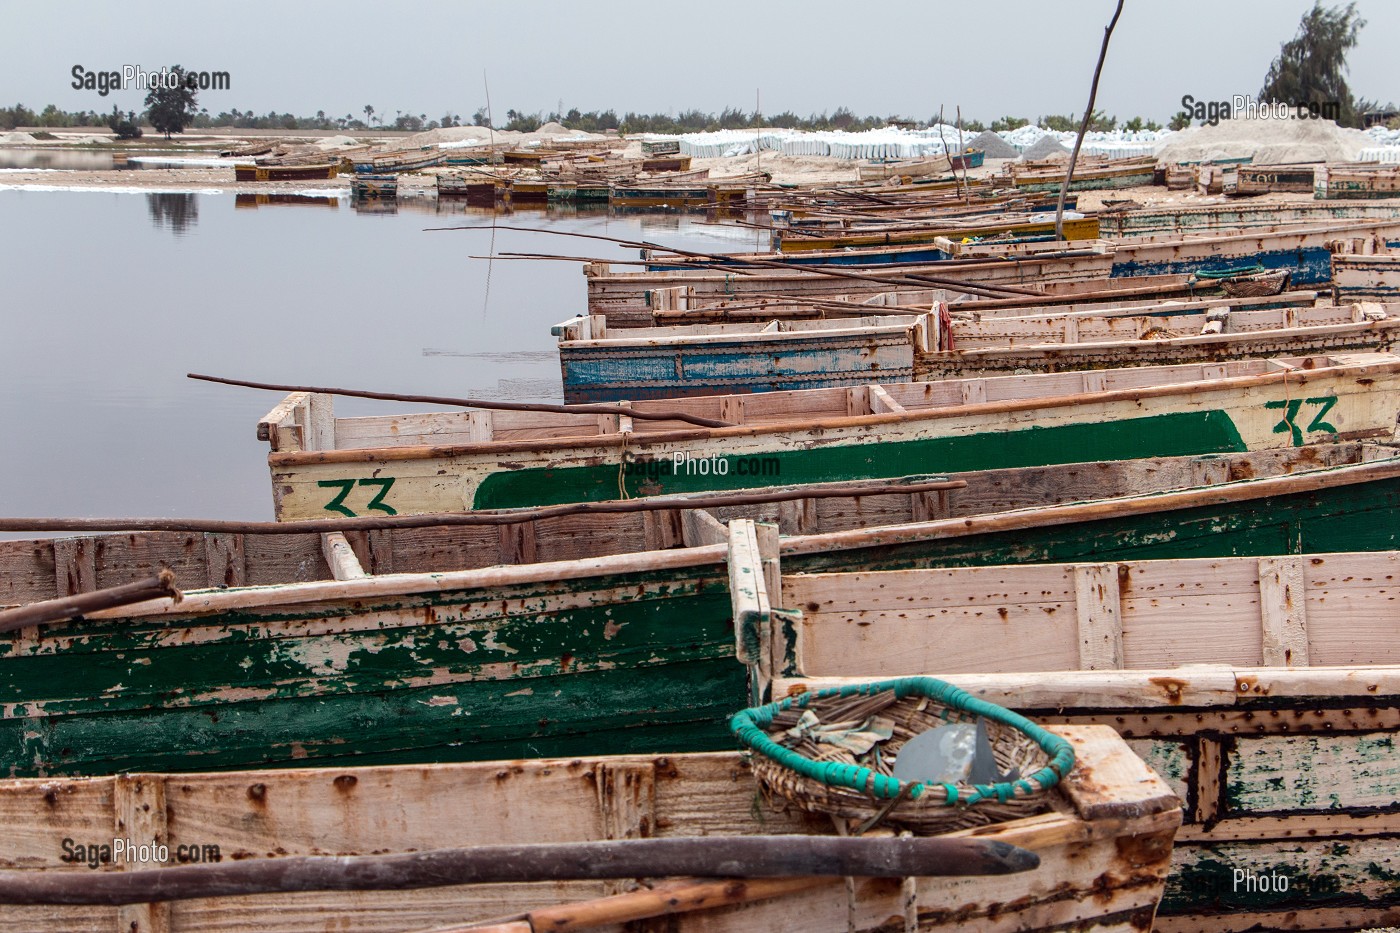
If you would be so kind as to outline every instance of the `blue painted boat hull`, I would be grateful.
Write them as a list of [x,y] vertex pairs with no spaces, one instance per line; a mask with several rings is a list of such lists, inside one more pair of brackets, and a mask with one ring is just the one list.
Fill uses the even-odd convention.
[[908,330],[895,333],[834,335],[819,333],[808,337],[785,334],[781,341],[764,341],[761,335],[738,335],[735,339],[706,341],[703,346],[667,343],[623,347],[560,346],[560,360],[565,403],[605,402],[862,385],[871,382],[908,382],[914,377],[914,350]]

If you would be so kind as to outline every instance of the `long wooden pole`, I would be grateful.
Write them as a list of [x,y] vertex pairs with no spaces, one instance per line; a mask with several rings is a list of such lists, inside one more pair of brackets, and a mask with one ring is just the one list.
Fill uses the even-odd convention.
[[167,567],[151,578],[71,596],[37,602],[6,610],[0,611],[0,632],[10,632],[26,626],[42,625],[70,619],[89,613],[137,603],[165,596],[173,597],[177,603],[183,596],[175,586],[175,575]]
[[756,902],[807,891],[834,883],[833,879],[817,877],[736,880],[681,879],[611,896],[546,907],[507,917],[414,931],[425,933],[565,933],[622,924],[650,918]]
[[1068,164],[1065,179],[1060,188],[1055,219],[1055,239],[1063,240],[1063,219],[1064,205],[1083,140],[1093,116],[1098,85],[1111,35],[1123,9],[1124,0],[1118,0],[1114,15],[1106,28],[1097,64],[1093,76],[1088,103]]
[[[1000,285],[982,284],[940,278],[926,275],[912,276],[884,276],[848,271],[825,266],[797,264],[774,260],[762,260],[749,257],[739,258],[731,255],[715,254],[664,246],[646,241],[633,241],[596,234],[541,228],[500,225],[497,229],[594,239],[632,248],[656,250],[686,257],[710,260],[725,260],[716,270],[742,275],[757,275],[761,269],[773,269],[789,272],[804,272],[831,277],[845,278],[881,284],[907,285],[912,284],[928,284],[972,293],[987,292],[1002,292],[1007,294],[1027,296],[1038,294],[1033,290]],[[491,229],[490,225],[469,225],[441,228],[427,228],[427,232],[438,232],[479,229]]]
[[495,845],[404,854],[335,857],[311,856],[263,859],[118,872],[0,871],[0,905],[119,905],[286,892],[419,889],[451,885],[681,876],[709,878],[977,876],[1019,873],[1039,867],[1037,854],[1003,842],[965,837],[907,837],[879,838],[781,835],[610,840],[563,844]]
[[762,489],[741,493],[690,494],[497,510],[272,522],[179,518],[22,518],[0,517],[0,532],[52,533],[57,532],[163,531],[260,535],[301,534],[451,526],[486,526],[516,524],[576,514],[612,514],[683,509],[710,509],[798,500],[926,493],[966,488],[966,480],[928,480],[814,484],[810,486]]
[[678,421],[704,427],[733,427],[731,422],[705,418],[681,411],[639,411],[619,405],[597,404],[568,405],[545,403],[527,403],[381,392],[353,389],[265,383],[192,373],[188,373],[187,378],[219,384],[283,392],[303,392],[413,403],[496,410],[548,412],[571,414],[593,414],[622,415],[636,419]]

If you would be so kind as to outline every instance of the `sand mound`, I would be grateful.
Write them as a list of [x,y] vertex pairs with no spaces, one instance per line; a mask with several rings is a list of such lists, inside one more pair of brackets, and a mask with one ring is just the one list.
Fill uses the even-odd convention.
[[1172,162],[1183,162],[1219,159],[1252,157],[1255,164],[1274,164],[1355,160],[1362,148],[1372,144],[1372,138],[1360,130],[1343,128],[1328,119],[1227,119],[1214,126],[1192,127],[1173,134],[1156,152],[1160,160]]
[[561,136],[572,135],[574,131],[570,130],[558,122],[550,121],[539,127],[534,133],[541,136]]
[[22,132],[10,132],[0,136],[0,144],[13,145],[25,145],[37,142],[36,138],[30,134]]
[[981,133],[967,143],[967,148],[982,150],[987,158],[1018,158],[1018,152],[998,134],[989,130]]
[[1042,137],[1035,143],[1026,149],[1021,156],[1023,160],[1037,160],[1061,157],[1068,157],[1069,151],[1053,136],[1047,135]]

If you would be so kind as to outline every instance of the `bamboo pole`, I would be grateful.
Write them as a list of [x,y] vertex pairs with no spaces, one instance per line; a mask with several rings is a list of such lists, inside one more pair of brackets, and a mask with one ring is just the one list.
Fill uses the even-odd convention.
[[187,378],[219,384],[285,392],[301,392],[404,402],[497,410],[547,412],[570,414],[592,414],[623,415],[636,419],[678,421],[703,427],[734,427],[730,422],[705,418],[679,411],[639,411],[619,405],[597,404],[568,405],[544,403],[526,403],[449,397],[412,395],[340,388],[305,386],[265,383],[192,373],[188,373]]
[[153,577],[117,586],[60,598],[42,601],[6,610],[0,611],[0,633],[13,631],[23,627],[48,624],[103,610],[129,605],[165,596],[171,597],[178,603],[183,596],[175,586],[175,575],[166,567]]
[[157,531],[266,535],[279,534],[318,534],[339,532],[455,526],[486,526],[516,524],[577,514],[611,514],[684,509],[710,509],[798,500],[923,493],[966,488],[966,480],[930,480],[839,483],[757,490],[742,493],[690,494],[497,510],[272,522],[178,518],[20,518],[0,517],[0,532],[42,533],[79,532]]
[[1055,220],[1055,239],[1063,240],[1063,219],[1064,205],[1083,140],[1092,119],[1099,81],[1111,35],[1123,9],[1124,0],[1118,0],[1114,15],[1105,30],[1104,37],[1092,81],[1088,103],[1069,161],[1064,181],[1060,187]]
[[118,872],[0,871],[0,905],[120,905],[285,892],[407,890],[457,885],[684,876],[719,878],[974,876],[1009,874],[1033,870],[1041,861],[1034,852],[999,841],[966,837],[847,838],[823,836],[778,835],[612,840],[558,844],[494,845],[389,855],[285,857]]

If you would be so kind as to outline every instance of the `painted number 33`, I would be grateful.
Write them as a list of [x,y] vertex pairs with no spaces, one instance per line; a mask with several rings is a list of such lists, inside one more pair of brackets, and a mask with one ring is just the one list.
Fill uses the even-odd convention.
[[335,512],[350,517],[356,517],[357,513],[344,503],[356,486],[379,488],[364,508],[368,511],[373,510],[396,516],[396,510],[383,501],[395,482],[393,477],[388,478],[368,478],[318,481],[317,486],[324,488],[331,488],[339,490],[329,502],[323,506],[324,510]]
[[[1272,427],[1273,433],[1290,433],[1292,444],[1300,446],[1303,442],[1303,433],[1318,431],[1333,434],[1339,433],[1337,428],[1324,419],[1338,401],[1334,396],[1314,398],[1267,401],[1265,405],[1266,409],[1278,409],[1283,411],[1282,420]],[[1305,427],[1300,429],[1298,422],[1300,415],[1305,418],[1312,415]],[[1303,412],[1303,405],[1309,406],[1309,411]]]

